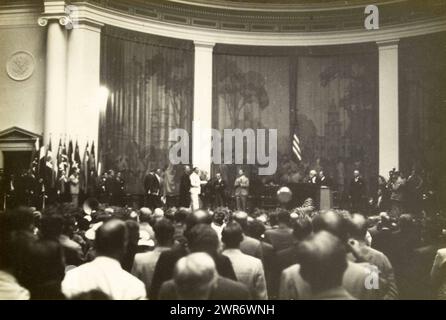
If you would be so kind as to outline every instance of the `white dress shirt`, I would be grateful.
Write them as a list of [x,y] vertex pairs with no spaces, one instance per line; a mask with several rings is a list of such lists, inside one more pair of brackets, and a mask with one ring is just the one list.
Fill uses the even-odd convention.
[[97,290],[101,291],[112,299],[117,300],[138,300],[146,298],[146,292],[144,283],[123,269],[117,260],[104,256],[100,256],[91,262],[82,265],[67,272],[62,283],[62,291],[68,299],[80,294],[89,292],[93,290]]
[[192,172],[190,176],[190,180],[191,184],[190,193],[193,194],[200,194],[201,192],[201,180],[199,176],[196,172]]
[[241,252],[240,249],[226,249],[221,253],[229,258],[231,262],[235,272],[237,280],[246,285],[250,291],[251,295],[254,300],[268,300],[265,277],[262,263],[260,259],[250,256]]
[[27,289],[20,286],[15,277],[11,274],[7,272],[0,270],[0,300],[30,300],[30,294]]

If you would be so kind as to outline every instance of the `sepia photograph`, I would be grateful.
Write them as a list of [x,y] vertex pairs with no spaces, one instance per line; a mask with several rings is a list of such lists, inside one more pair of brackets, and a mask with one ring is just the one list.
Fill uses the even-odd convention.
[[0,300],[159,300],[149,305],[174,319],[245,315],[277,318],[293,300],[446,300],[446,0],[0,0]]

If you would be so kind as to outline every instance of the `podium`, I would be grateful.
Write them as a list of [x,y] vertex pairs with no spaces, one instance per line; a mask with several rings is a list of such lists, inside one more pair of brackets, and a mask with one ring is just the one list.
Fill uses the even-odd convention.
[[332,193],[329,187],[325,186],[321,186],[320,188],[319,197],[319,206],[320,210],[327,210],[333,208],[333,200]]

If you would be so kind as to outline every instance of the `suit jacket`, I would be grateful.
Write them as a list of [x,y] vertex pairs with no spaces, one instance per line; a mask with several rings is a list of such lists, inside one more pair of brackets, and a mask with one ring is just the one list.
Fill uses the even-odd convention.
[[364,198],[366,189],[364,178],[360,177],[356,180],[354,177],[351,181],[350,186],[350,195],[353,201],[358,201]]
[[275,250],[277,252],[284,249],[291,247],[294,243],[293,231],[291,228],[287,227],[281,227],[273,229],[272,229],[265,231],[265,239],[270,243],[271,243]]
[[[155,270],[153,275],[151,287],[149,291],[149,295],[150,299],[155,299],[158,297],[159,293],[161,287],[164,282],[170,280],[173,276],[173,272],[177,261],[188,254],[188,251],[183,247],[179,247],[168,251],[162,252],[155,267]],[[217,271],[220,276],[235,280],[237,279],[234,270],[230,261],[228,258],[220,254],[214,254],[213,258],[215,262]]]
[[312,299],[315,300],[358,300],[353,297],[341,286],[341,287],[326,290],[315,295],[313,295]]
[[179,206],[182,207],[189,207],[191,202],[190,195],[190,186],[191,188],[190,178],[188,174],[183,174],[180,181],[179,190],[180,201]]
[[[381,292],[378,290],[372,290],[366,289],[365,285],[366,278],[369,274],[367,268],[371,266],[364,263],[359,264],[348,261],[348,266],[343,276],[342,287],[346,289],[349,294],[355,298],[360,299],[376,299],[381,297]],[[296,264],[289,267],[282,272],[280,282],[279,299],[284,300],[293,300],[298,299],[303,300],[312,298],[311,287],[300,275],[300,264]]]
[[144,182],[144,183],[146,194],[151,194],[160,195],[160,181],[154,173],[150,173],[145,177]]
[[263,260],[263,254],[262,245],[260,241],[254,238],[244,235],[243,238],[242,242],[240,244],[240,250],[244,253],[260,259]]
[[249,290],[251,295],[254,300],[268,300],[265,276],[263,265],[261,260],[259,259],[243,253],[238,249],[226,249],[221,253],[229,258],[235,271],[236,275],[238,281],[246,285]]
[[[207,300],[250,300],[250,295],[248,290],[245,285],[229,279],[222,277],[218,277],[216,285],[212,290]],[[159,296],[159,300],[180,300],[176,292],[175,284],[173,280],[169,280],[162,285]]]
[[324,176],[322,180],[319,176],[317,179],[317,182],[316,182],[318,186],[326,186],[331,188],[332,184],[332,180],[328,177],[326,177]]

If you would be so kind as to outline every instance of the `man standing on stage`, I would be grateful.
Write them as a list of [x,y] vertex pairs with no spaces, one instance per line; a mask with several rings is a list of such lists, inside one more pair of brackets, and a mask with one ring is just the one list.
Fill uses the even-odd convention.
[[313,184],[317,184],[318,180],[317,174],[316,170],[310,170],[309,175],[307,182],[308,183]]
[[214,205],[217,207],[222,206],[226,206],[226,183],[222,178],[221,173],[217,173],[214,181],[212,184],[212,188],[214,195]]
[[194,211],[200,209],[200,201],[199,197],[201,192],[201,181],[199,173],[200,172],[198,167],[195,167],[192,172],[190,176],[190,191],[192,207],[192,211]]
[[152,210],[153,210],[162,206],[161,197],[161,178],[159,174],[160,169],[156,169],[158,170],[153,170],[145,177],[144,184],[146,195],[146,206]]
[[235,193],[237,210],[246,212],[247,206],[247,200],[249,193],[249,179],[245,176],[244,172],[241,168],[239,171],[239,176],[235,181],[234,185],[235,189]]
[[186,165],[184,168],[184,172],[182,176],[180,181],[179,196],[179,207],[183,207],[188,208],[190,207],[191,198],[190,197],[190,190],[191,186],[190,179],[190,173],[191,171],[190,166]]
[[365,182],[361,175],[360,174],[359,170],[354,170],[353,174],[354,176],[350,184],[350,195],[351,207],[352,213],[363,213],[362,211],[364,208],[364,202],[366,194],[366,189]]
[[79,170],[78,168],[75,168],[69,178],[69,184],[72,204],[76,206],[76,208],[79,204],[79,193],[80,189]]

